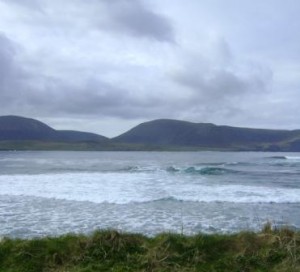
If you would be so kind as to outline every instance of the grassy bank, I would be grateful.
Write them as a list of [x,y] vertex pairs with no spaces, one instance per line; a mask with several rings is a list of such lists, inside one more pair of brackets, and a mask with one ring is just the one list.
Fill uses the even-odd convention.
[[262,232],[258,233],[245,232],[232,235],[205,235],[185,236],[173,234],[162,234],[152,238],[136,234],[121,234],[115,231],[98,231],[89,236],[70,234],[55,238],[47,238],[28,240],[13,239],[3,238],[0,243],[0,271],[34,271],[38,272],[45,271],[86,271],[194,271],[246,271],[300,271],[300,233],[286,229],[278,230],[273,230],[267,225]]

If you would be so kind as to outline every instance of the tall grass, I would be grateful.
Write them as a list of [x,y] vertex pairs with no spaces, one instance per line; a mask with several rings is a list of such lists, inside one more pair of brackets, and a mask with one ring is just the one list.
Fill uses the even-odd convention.
[[176,234],[161,234],[151,238],[136,234],[121,233],[112,230],[98,231],[89,236],[70,234],[54,238],[48,237],[29,240],[3,238],[0,244],[0,271],[14,272],[19,271],[30,271],[34,272],[49,271],[72,271],[76,272],[101,271],[195,271],[228,271],[232,272],[269,271],[279,272],[284,271],[300,271],[300,233],[287,229],[274,230],[270,226],[266,226],[260,233],[244,232],[231,235],[214,234],[210,235],[200,234],[192,236],[187,236]]

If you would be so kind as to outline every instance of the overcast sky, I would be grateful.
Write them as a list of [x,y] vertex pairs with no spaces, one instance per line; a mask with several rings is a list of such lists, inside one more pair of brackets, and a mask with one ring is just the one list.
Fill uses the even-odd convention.
[[0,0],[0,115],[19,115],[38,119],[57,129],[74,129],[94,132],[107,136],[115,136],[144,121],[161,118],[168,118],[199,122],[209,122],[221,125],[290,129],[300,128],[300,4],[298,0],[133,0]]

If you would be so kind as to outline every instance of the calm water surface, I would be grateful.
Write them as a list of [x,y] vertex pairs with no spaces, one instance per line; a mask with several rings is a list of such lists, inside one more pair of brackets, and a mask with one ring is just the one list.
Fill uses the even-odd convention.
[[137,232],[152,235],[165,231],[178,232],[188,234],[200,232],[235,232],[241,230],[258,230],[268,221],[280,226],[287,224],[295,228],[300,228],[300,153],[223,152],[0,152],[0,236],[21,237],[31,237],[49,235],[57,235],[69,232],[80,232],[87,233],[99,228],[113,228],[124,231]]

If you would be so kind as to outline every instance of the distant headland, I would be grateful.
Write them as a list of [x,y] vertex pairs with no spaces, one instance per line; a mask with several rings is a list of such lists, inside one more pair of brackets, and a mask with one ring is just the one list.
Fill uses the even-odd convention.
[[245,128],[226,126],[219,126],[209,123],[195,123],[184,121],[165,119],[160,119],[142,123],[122,134],[113,138],[109,138],[93,133],[69,130],[56,130],[45,124],[37,120],[18,116],[0,116],[0,150],[71,150],[78,151],[83,150],[92,151],[197,151],[204,150],[227,151],[277,151],[300,152],[300,130],[279,130],[263,129]]

